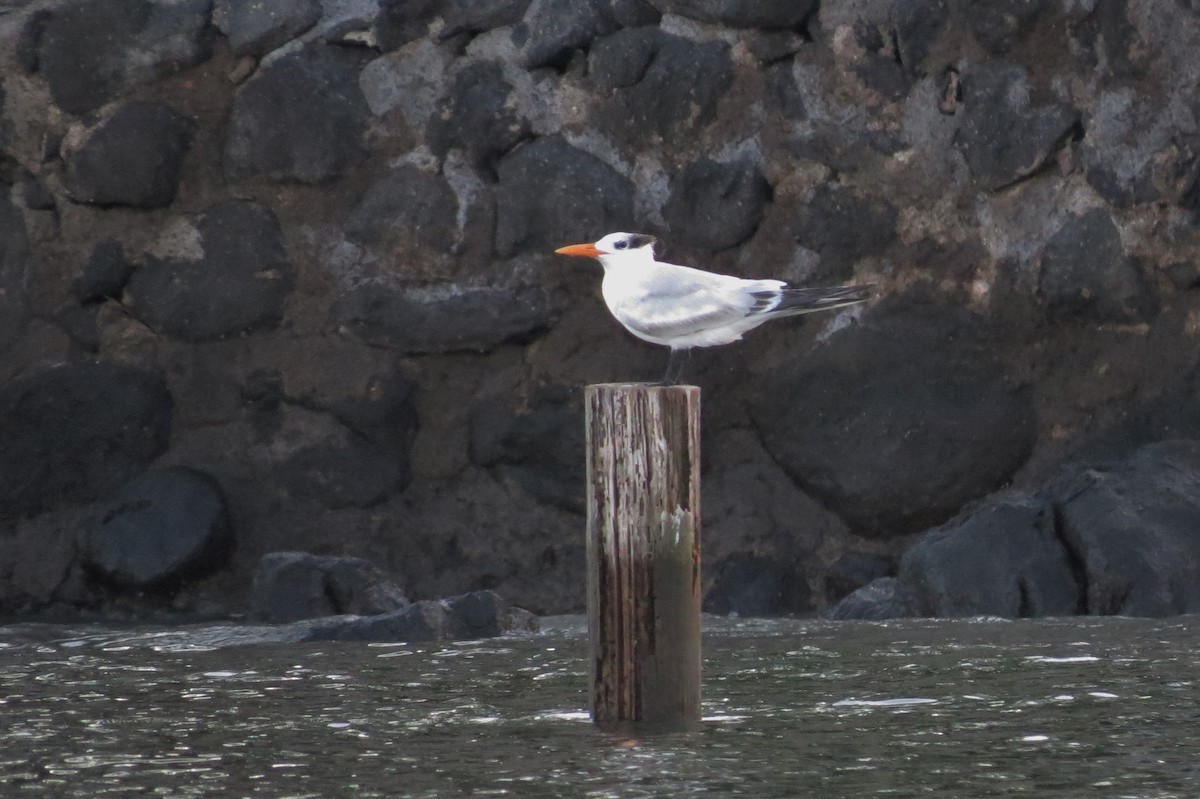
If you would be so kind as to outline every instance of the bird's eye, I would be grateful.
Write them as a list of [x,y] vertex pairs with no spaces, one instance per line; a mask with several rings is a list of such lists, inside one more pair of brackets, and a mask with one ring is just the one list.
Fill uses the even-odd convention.
[[622,250],[627,249],[629,245],[629,242],[625,240],[621,240],[614,243],[614,249]]

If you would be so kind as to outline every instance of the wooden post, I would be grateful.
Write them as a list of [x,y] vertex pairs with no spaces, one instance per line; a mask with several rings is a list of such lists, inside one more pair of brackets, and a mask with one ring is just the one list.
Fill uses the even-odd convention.
[[588,610],[592,681],[592,715],[597,726],[618,731],[671,731],[695,728],[700,720],[700,595],[699,388],[694,386],[657,386],[642,384],[600,384],[586,388]]

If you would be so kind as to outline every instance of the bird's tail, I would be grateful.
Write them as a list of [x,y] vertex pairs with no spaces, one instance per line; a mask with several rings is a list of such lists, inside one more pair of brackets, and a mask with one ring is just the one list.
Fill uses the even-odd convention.
[[864,284],[839,287],[811,288],[793,288],[785,287],[781,289],[779,302],[768,312],[772,315],[795,315],[837,308],[864,302],[874,293],[874,285]]

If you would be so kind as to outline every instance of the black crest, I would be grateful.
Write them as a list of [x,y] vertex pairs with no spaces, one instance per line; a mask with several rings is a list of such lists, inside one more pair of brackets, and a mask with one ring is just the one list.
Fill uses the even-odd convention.
[[656,237],[646,234],[630,234],[628,237],[629,244],[631,248],[640,248],[648,245],[652,245],[656,243]]

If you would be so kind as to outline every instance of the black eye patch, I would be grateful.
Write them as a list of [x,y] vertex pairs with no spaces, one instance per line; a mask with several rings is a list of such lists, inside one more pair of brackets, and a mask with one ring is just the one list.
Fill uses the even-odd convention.
[[614,243],[614,249],[622,250],[627,249],[629,245],[629,242],[625,240],[621,240]]
[[657,239],[653,236],[645,234],[630,234],[628,241],[631,246],[639,248],[654,244]]

